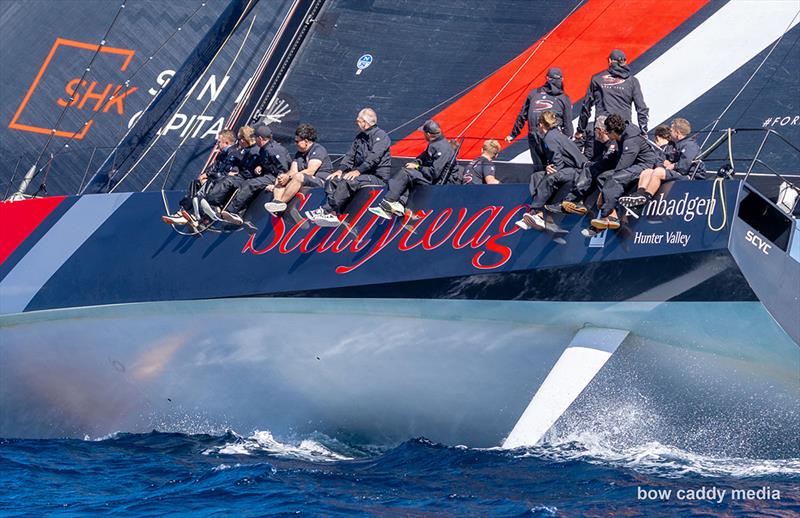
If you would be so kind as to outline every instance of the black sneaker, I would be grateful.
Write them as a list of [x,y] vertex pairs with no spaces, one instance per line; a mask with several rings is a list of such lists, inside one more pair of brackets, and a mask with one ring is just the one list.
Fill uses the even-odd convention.
[[551,213],[563,213],[563,212],[561,204],[547,204],[542,208],[547,211]]
[[623,196],[619,198],[619,202],[622,206],[627,207],[636,207],[641,206],[646,204],[648,200],[648,196],[641,192],[635,192],[635,193],[628,195]]

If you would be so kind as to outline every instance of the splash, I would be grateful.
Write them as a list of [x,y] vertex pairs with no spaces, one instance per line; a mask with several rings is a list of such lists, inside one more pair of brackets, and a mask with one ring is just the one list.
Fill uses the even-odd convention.
[[207,455],[215,454],[228,455],[238,455],[269,454],[284,458],[298,459],[317,462],[330,462],[348,460],[353,458],[336,452],[326,447],[322,443],[312,439],[303,439],[296,445],[280,442],[274,438],[270,431],[256,431],[252,436],[245,438],[236,435],[233,440],[222,445],[206,449],[203,453]]

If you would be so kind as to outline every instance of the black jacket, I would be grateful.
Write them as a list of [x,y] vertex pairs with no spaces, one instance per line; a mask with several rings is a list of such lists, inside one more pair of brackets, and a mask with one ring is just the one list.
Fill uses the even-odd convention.
[[254,143],[254,145],[240,151],[239,168],[239,173],[242,178],[249,179],[257,176],[254,170],[259,162],[260,146]]
[[543,138],[543,142],[547,163],[555,166],[557,170],[561,170],[565,168],[570,168],[581,169],[587,162],[586,158],[575,143],[571,139],[561,132],[556,130],[549,130]]
[[271,175],[276,177],[280,174],[289,170],[290,164],[289,153],[285,147],[273,139],[271,139],[259,150],[259,163],[262,175]]
[[339,168],[345,172],[355,169],[362,174],[372,174],[387,182],[391,174],[391,157],[390,150],[391,140],[386,132],[376,126],[372,126],[365,131],[359,133],[355,138],[349,150],[344,156]]
[[668,148],[672,148],[673,152],[666,159],[675,164],[674,171],[675,172],[685,176],[694,172],[696,177],[701,179],[705,177],[705,170],[702,164],[698,165],[695,172],[695,167],[691,164],[700,153],[700,147],[694,139],[686,137],[679,141],[668,144]]
[[563,92],[554,95],[553,91],[544,86],[533,90],[529,93],[510,134],[511,138],[517,138],[527,120],[529,134],[536,134],[539,114],[547,110],[551,110],[556,114],[559,129],[566,135],[571,137],[573,132],[572,119],[572,103],[569,97]]
[[238,172],[241,159],[240,151],[237,145],[233,144],[220,151],[206,175],[212,180],[217,180],[226,177],[229,172]]
[[646,106],[638,79],[631,75],[627,66],[617,66],[610,67],[607,71],[599,73],[592,77],[583,102],[577,130],[581,133],[585,131],[591,112],[591,107],[595,107],[595,116],[617,113],[630,123],[631,116],[631,103],[636,107],[638,124],[643,132],[647,131],[649,108]]
[[447,139],[440,135],[437,139],[429,142],[427,149],[420,154],[415,161],[420,165],[419,170],[427,179],[433,183],[439,180],[447,165],[453,157],[454,151]]
[[656,154],[649,142],[643,137],[639,128],[629,123],[618,141],[618,145],[621,151],[620,157],[615,168],[616,171],[620,171],[634,165],[642,165],[648,168],[652,168],[656,161]]

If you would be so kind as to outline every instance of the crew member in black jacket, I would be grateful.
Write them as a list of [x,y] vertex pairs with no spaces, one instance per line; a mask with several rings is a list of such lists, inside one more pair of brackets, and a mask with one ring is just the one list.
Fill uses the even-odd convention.
[[390,219],[392,214],[402,216],[405,212],[405,208],[399,200],[404,195],[415,185],[429,185],[439,181],[454,154],[454,149],[444,136],[438,123],[433,120],[427,120],[421,129],[428,144],[426,150],[421,153],[414,162],[406,163],[404,167],[391,176],[388,182],[388,189],[386,194],[378,207],[370,207],[370,211],[386,219]]
[[250,126],[242,126],[238,132],[238,143],[239,149],[237,166],[238,171],[234,174],[229,174],[215,183],[200,202],[201,209],[210,219],[218,221],[221,209],[232,195],[248,180],[256,178],[257,174],[255,170],[259,159],[260,147],[257,142],[254,128]]
[[230,130],[223,130],[217,136],[216,144],[218,151],[214,161],[208,169],[200,174],[197,179],[192,180],[186,195],[179,203],[181,208],[174,214],[162,216],[164,222],[171,225],[188,225],[197,228],[199,217],[199,207],[195,210],[194,203],[212,187],[214,182],[218,181],[230,174],[238,172],[238,166],[240,157],[236,142],[236,135]]
[[560,68],[553,67],[548,70],[546,81],[544,85],[530,91],[516,120],[514,127],[505,140],[511,143],[519,134],[527,121],[528,127],[528,140],[534,171],[544,170],[546,162],[545,154],[542,145],[542,138],[537,129],[539,117],[544,110],[550,110],[555,114],[558,121],[557,126],[566,136],[571,137],[573,132],[572,119],[572,103],[569,97],[563,92],[563,75]]
[[584,98],[575,138],[582,141],[591,113],[591,108],[595,107],[595,116],[603,115],[608,116],[615,113],[620,115],[627,122],[631,122],[631,104],[636,108],[638,124],[642,134],[647,132],[649,110],[645,103],[638,79],[631,75],[630,69],[626,62],[626,55],[620,50],[613,50],[608,59],[608,69],[593,76]]
[[377,115],[372,108],[363,108],[357,115],[356,123],[360,130],[348,151],[343,158],[339,169],[328,176],[325,183],[326,201],[320,208],[305,213],[308,219],[319,226],[332,227],[340,225],[340,221],[337,216],[357,191],[363,186],[384,187],[391,176],[391,159],[390,148],[391,142],[388,134],[377,126]]
[[288,150],[275,140],[269,127],[265,124],[260,124],[254,127],[256,143],[259,147],[256,164],[253,169],[255,177],[245,180],[239,187],[238,191],[226,209],[221,212],[221,217],[227,222],[239,225],[243,224],[241,213],[259,193],[268,186],[274,186],[278,175],[287,172],[290,166]]
[[544,209],[551,210],[555,208],[546,205],[558,188],[567,183],[575,183],[583,175],[588,175],[586,158],[574,142],[567,136],[557,129],[557,119],[555,113],[549,110],[544,112],[540,115],[537,127],[538,131],[543,135],[543,146],[547,160],[546,170],[536,172],[531,176],[530,189],[533,198],[529,210],[516,224],[525,230],[532,229],[545,230]]
[[[663,182],[705,178],[705,170],[702,163],[695,163],[695,159],[700,153],[700,148],[694,139],[690,138],[691,126],[688,120],[681,118],[677,118],[672,121],[669,131],[669,138],[664,147],[663,156],[654,168],[643,171],[640,177],[637,192],[620,198],[620,204],[629,207],[636,207],[646,204],[655,194]],[[665,139],[656,131],[656,142],[659,146]]]
[[623,193],[627,185],[636,180],[643,170],[653,167],[656,157],[654,150],[642,134],[639,128],[627,122],[618,114],[612,114],[605,120],[605,126],[610,138],[617,141],[621,151],[620,157],[615,168],[600,174],[597,179],[602,195],[602,204],[599,216],[591,221],[592,227],[601,230],[607,229],[617,230],[620,226],[616,210],[616,205],[619,198]]

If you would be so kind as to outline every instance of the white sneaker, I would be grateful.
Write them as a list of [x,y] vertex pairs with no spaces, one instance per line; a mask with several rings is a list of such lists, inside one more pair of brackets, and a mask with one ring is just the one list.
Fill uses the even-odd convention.
[[264,204],[264,208],[273,215],[277,215],[281,213],[286,210],[287,204],[283,202],[275,201],[271,201],[273,202],[268,202]]
[[180,212],[183,217],[186,221],[186,225],[194,232],[199,232],[199,224],[198,220],[185,210],[181,210]]
[[217,212],[219,209],[210,205],[205,198],[199,200],[199,205],[203,213],[208,216],[211,220],[216,221],[220,221],[220,218]]
[[341,223],[339,219],[334,213],[330,212],[324,212],[312,220],[315,224],[321,227],[337,227]]
[[219,213],[223,220],[229,223],[237,225],[242,225],[244,222],[242,218],[237,214],[228,212],[228,211],[223,210]]
[[321,207],[318,208],[311,211],[305,211],[304,213],[306,217],[308,220],[313,222],[319,217],[325,214],[325,212]]
[[162,221],[167,224],[174,225],[185,225],[187,222],[186,218],[183,217],[180,212],[176,212],[176,213],[169,215],[162,216]]
[[389,201],[384,199],[380,202],[380,206],[385,212],[399,216],[405,216],[405,209],[403,205],[399,202],[395,201],[396,202]]
[[387,213],[384,209],[379,206],[380,207],[369,207],[369,211],[374,214],[380,217],[381,218],[388,220],[392,218],[392,215]]
[[526,223],[524,219],[521,219],[515,222],[516,226],[525,231],[530,230],[531,227]]
[[545,230],[546,224],[541,215],[535,214],[525,213],[522,218],[527,225],[532,229],[539,230]]

